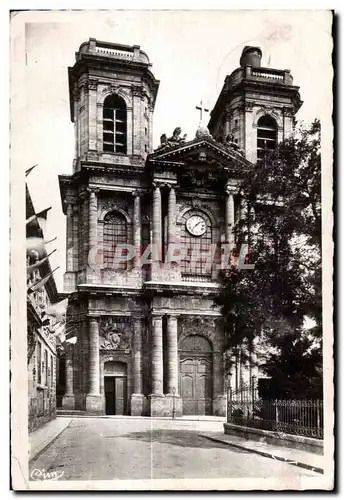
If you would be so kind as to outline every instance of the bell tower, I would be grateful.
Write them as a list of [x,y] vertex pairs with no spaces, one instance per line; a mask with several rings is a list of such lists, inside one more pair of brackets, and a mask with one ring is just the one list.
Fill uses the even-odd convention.
[[121,164],[131,166],[143,166],[147,155],[153,150],[153,114],[159,83],[154,77],[150,69],[151,64],[147,55],[138,45],[130,46],[100,41],[92,38],[82,44],[75,56],[76,61],[73,67],[68,68],[71,120],[74,124],[75,132],[75,157],[73,169],[74,173],[81,170],[82,163],[91,161],[103,164]]
[[289,70],[274,69],[261,66],[262,52],[259,47],[247,46],[243,49],[240,61],[240,66],[225,78],[224,85],[212,111],[208,127],[214,138],[220,142],[229,142],[236,143],[238,148],[242,150],[248,160],[254,163],[264,156],[264,150],[271,151],[275,149],[278,143],[291,135],[294,116],[302,105],[298,87],[293,85],[293,78]]

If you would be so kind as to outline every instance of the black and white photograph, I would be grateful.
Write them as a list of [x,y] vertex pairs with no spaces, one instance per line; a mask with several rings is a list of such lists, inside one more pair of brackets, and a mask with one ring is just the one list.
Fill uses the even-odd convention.
[[209,10],[32,10],[11,12],[10,96],[11,310],[11,478],[13,490],[101,491],[332,490],[334,480],[333,300],[333,122],[333,11],[327,10]]

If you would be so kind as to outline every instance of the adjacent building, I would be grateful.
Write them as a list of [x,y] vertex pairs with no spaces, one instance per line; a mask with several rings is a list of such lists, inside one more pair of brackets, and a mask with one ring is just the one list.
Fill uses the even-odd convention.
[[56,346],[55,335],[52,329],[53,319],[47,316],[46,311],[49,307],[59,301],[57,289],[44,242],[44,229],[48,210],[36,214],[29,191],[26,185],[26,237],[28,242],[27,259],[27,353],[28,375],[28,426],[29,432],[33,431],[49,420],[55,418],[56,414]]
[[159,85],[152,72],[152,66],[146,53],[138,46],[127,46],[90,39],[79,47],[74,66],[69,69],[70,112],[75,131],[75,156],[72,175],[59,175],[62,204],[67,226],[66,271],[64,278],[65,292],[69,293],[68,322],[78,340],[64,355],[64,394],[61,407],[97,414],[167,415],[225,415],[227,384],[237,384],[252,373],[238,362],[230,381],[224,371],[224,335],[222,317],[213,300],[218,288],[218,275],[227,245],[235,241],[235,222],[245,204],[238,194],[240,182],[266,150],[271,150],[292,131],[293,118],[302,103],[289,71],[261,67],[262,52],[258,47],[244,47],[240,61],[240,67],[227,77],[210,117],[208,128],[201,123],[192,140],[186,140],[178,126],[170,137],[163,133],[160,146],[153,152],[153,116]]

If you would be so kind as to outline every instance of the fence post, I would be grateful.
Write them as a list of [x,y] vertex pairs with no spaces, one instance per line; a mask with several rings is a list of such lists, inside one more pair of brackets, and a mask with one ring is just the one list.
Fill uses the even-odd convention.
[[275,400],[275,415],[276,427],[276,431],[278,430],[279,414],[278,404],[278,400]]
[[316,406],[317,424],[317,437],[319,436],[320,430],[320,402],[318,398],[316,401]]
[[255,378],[257,378],[253,375],[252,374],[251,381],[251,389],[252,407],[252,420],[254,417],[255,399],[255,391],[256,387],[254,386],[256,385]]

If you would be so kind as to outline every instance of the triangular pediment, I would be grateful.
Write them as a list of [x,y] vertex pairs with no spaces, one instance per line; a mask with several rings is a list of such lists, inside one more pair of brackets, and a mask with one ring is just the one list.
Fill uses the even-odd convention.
[[162,147],[157,149],[153,154],[149,155],[148,160],[152,165],[179,166],[183,166],[194,165],[198,167],[202,166],[212,169],[222,168],[238,173],[248,171],[252,166],[251,162],[245,159],[243,155],[238,152],[233,148],[227,147],[211,138],[212,137],[202,137],[170,147]]

